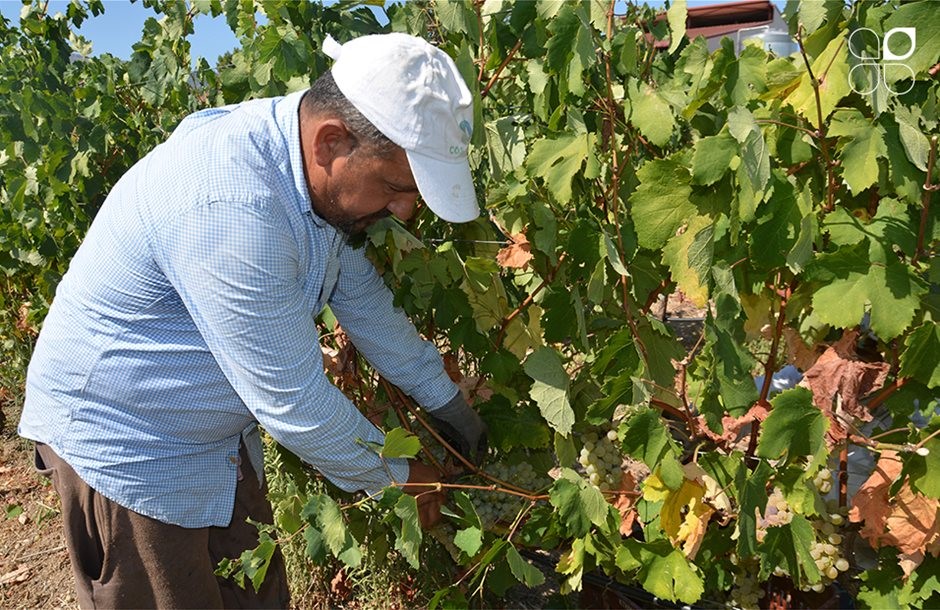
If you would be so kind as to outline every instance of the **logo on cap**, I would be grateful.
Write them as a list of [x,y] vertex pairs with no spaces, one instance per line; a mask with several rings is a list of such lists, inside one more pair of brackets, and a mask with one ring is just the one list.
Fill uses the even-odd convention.
[[459,127],[465,135],[463,139],[464,143],[467,144],[470,142],[472,135],[472,126],[467,120],[463,120],[459,123]]

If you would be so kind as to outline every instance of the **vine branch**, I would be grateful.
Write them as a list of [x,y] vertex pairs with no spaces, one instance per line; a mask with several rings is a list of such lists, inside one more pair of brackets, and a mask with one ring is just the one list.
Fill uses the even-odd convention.
[[820,83],[813,71],[803,43],[803,27],[800,23],[796,36],[801,55],[808,73],[816,102],[817,124],[817,130],[813,135],[818,139],[823,157],[826,165],[827,185],[825,212],[831,212],[834,208],[834,204],[836,183],[834,171],[834,163],[831,156],[826,135],[826,129],[823,120],[820,91]]
[[940,185],[935,185],[932,183],[933,173],[935,165],[938,141],[938,135],[933,135],[930,141],[930,148],[926,179],[923,189],[921,217],[917,243],[914,255],[912,259],[912,265],[917,266],[919,257],[924,251],[924,244],[929,215],[929,207],[932,193],[940,189]]
[[[485,98],[489,93],[490,90],[497,80],[501,73],[509,63],[521,47],[523,41],[520,38],[501,63],[494,72],[480,94],[480,98]],[[482,71],[481,73],[481,81],[482,79]]]

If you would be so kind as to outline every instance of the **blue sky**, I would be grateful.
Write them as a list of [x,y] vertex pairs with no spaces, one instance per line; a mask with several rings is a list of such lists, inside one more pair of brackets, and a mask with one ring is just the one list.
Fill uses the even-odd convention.
[[[126,0],[104,0],[105,12],[84,22],[78,31],[92,43],[94,54],[109,53],[128,60],[132,52],[132,45],[139,41],[145,20],[149,17],[157,17],[153,10],[145,7],[139,1],[132,4]],[[205,15],[198,15],[194,21],[195,33],[189,37],[193,57],[203,56],[213,65],[217,57],[223,53],[239,46],[238,41],[222,16],[215,18]],[[22,5],[19,0],[0,0],[0,13],[17,24]],[[49,0],[49,13],[64,12],[68,4],[68,0]]]
[[[130,58],[133,43],[139,42],[144,22],[147,18],[156,15],[152,10],[145,7],[139,1],[132,4],[127,0],[104,0],[105,13],[84,22],[79,31],[85,38],[93,43],[93,54],[110,53],[125,60]],[[204,57],[212,64],[222,54],[239,46],[237,39],[228,26],[223,16],[213,18],[206,15],[198,15],[194,22],[195,33],[189,37],[193,58]],[[16,24],[19,20],[19,15],[22,5],[20,0],[0,0],[0,13]],[[49,0],[49,13],[64,12],[68,4],[68,0]],[[714,4],[730,0],[688,0],[690,5]],[[645,0],[652,6],[662,5],[664,0]],[[782,9],[782,1],[778,0],[774,2]]]

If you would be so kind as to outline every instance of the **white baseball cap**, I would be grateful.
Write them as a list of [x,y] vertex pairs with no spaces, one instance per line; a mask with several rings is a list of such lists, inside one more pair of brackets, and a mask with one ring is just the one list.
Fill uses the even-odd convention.
[[405,150],[418,190],[429,207],[441,218],[450,222],[468,222],[478,217],[479,210],[467,156],[467,149],[473,130],[473,99],[452,58],[423,39],[400,33],[362,36],[341,45],[329,36],[323,41],[323,51],[335,61],[331,69],[332,75],[341,92],[374,126],[393,142]]
[[341,45],[329,36],[323,42],[323,51],[335,60],[331,71],[336,84],[353,106],[390,140],[405,149],[418,190],[433,212],[448,222],[467,222],[481,215],[466,153],[473,131],[473,97],[449,55],[421,38],[396,33],[361,36]]

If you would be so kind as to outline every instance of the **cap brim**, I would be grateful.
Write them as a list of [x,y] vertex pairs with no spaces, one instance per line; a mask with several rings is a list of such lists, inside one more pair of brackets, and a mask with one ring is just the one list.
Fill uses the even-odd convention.
[[407,156],[418,190],[430,209],[443,220],[456,223],[468,222],[477,218],[480,212],[468,163],[465,159],[457,162],[447,162],[406,150]]

